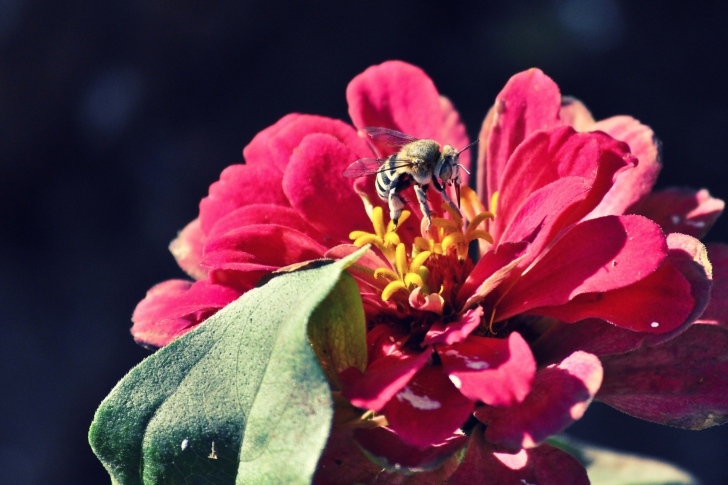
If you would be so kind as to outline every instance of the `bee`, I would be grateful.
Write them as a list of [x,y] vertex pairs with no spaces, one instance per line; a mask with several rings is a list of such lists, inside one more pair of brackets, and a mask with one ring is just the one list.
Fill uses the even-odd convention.
[[[406,204],[401,192],[413,185],[422,212],[428,222],[428,229],[431,222],[430,210],[427,203],[426,192],[431,184],[442,196],[444,200],[459,212],[460,196],[460,185],[459,168],[467,171],[458,161],[459,155],[479,141],[477,140],[459,151],[448,145],[443,146],[431,139],[419,139],[392,129],[373,127],[368,127],[361,129],[378,144],[400,148],[399,152],[383,159],[366,158],[357,160],[344,170],[343,177],[354,178],[376,174],[376,190],[381,199],[388,202],[391,219],[396,229],[402,210]],[[445,190],[447,185],[454,185],[458,202],[457,207],[448,196]]]

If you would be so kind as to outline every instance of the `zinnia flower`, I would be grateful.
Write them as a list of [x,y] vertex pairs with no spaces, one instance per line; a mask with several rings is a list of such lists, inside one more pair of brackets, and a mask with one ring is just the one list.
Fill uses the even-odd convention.
[[[170,248],[182,268],[197,281],[171,280],[153,287],[134,312],[132,332],[138,343],[158,347],[170,342],[255,286],[262,276],[286,266],[325,257],[341,258],[370,243],[371,249],[349,270],[358,282],[367,318],[368,365],[365,371],[346,369],[337,383],[346,402],[367,412],[343,431],[335,430],[320,464],[319,482],[342,480],[342,462],[349,480],[364,479],[384,466],[421,470],[436,468],[470,441],[463,463],[439,469],[454,483],[469,483],[484,469],[491,477],[514,478],[541,483],[587,483],[584,471],[573,457],[542,442],[581,417],[594,397],[642,419],[696,429],[724,422],[727,405],[724,362],[712,365],[710,355],[725,355],[728,346],[725,272],[728,245],[710,247],[712,266],[700,241],[724,207],[706,191],[674,190],[651,193],[661,164],[651,129],[626,116],[595,122],[579,101],[563,98],[554,82],[536,69],[515,75],[498,96],[481,129],[475,193],[464,180],[460,213],[430,190],[428,199],[435,215],[429,228],[413,194],[396,230],[385,220],[386,204],[377,197],[373,178],[346,179],[341,172],[357,159],[390,156],[396,149],[371,144],[356,131],[370,126],[387,128],[461,149],[471,143],[455,109],[420,69],[401,62],[387,62],[358,75],[346,89],[352,125],[324,117],[292,114],[259,133],[243,152],[245,164],[227,167],[200,205],[200,216],[183,229]],[[352,440],[380,465],[370,469]],[[459,162],[470,171],[470,153],[464,151]]]

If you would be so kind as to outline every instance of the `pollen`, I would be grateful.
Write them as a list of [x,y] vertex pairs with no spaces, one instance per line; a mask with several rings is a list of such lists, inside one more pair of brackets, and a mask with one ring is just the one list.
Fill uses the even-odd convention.
[[443,204],[442,208],[450,215],[451,219],[432,217],[432,225],[428,232],[430,238],[420,237],[415,238],[415,248],[420,251],[428,251],[435,254],[446,254],[450,251],[455,252],[461,261],[468,256],[468,247],[471,241],[478,239],[482,239],[492,244],[493,239],[490,233],[485,229],[480,228],[483,223],[494,218],[494,214],[488,211],[481,212],[474,216],[466,228],[463,228],[463,220],[458,211],[447,204]]

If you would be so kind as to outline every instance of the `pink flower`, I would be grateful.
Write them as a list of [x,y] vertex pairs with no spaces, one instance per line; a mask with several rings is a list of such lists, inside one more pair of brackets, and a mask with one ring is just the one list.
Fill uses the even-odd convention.
[[[346,448],[346,460],[362,459],[352,440],[384,463],[412,468],[436,467],[468,442],[462,430],[472,434],[466,460],[451,479],[464,484],[487,462],[492,476],[506,477],[527,465],[543,481],[543,467],[559,470],[552,484],[569,475],[577,483],[587,483],[581,467],[565,453],[540,443],[581,417],[594,397],[645,419],[692,427],[721,422],[726,411],[725,379],[696,352],[725,354],[727,246],[713,247],[716,281],[711,302],[711,266],[699,241],[724,207],[704,191],[650,192],[661,166],[651,130],[630,117],[616,117],[596,123],[579,101],[563,100],[554,82],[536,69],[513,76],[496,100],[481,130],[476,183],[479,195],[462,185],[462,215],[430,190],[428,200],[435,213],[429,230],[413,195],[396,231],[383,220],[387,205],[376,196],[373,178],[347,179],[341,174],[354,160],[390,155],[394,149],[370,145],[356,131],[371,126],[388,128],[462,149],[470,142],[454,108],[420,69],[401,62],[387,62],[358,75],[346,89],[352,125],[326,118],[294,113],[258,134],[243,152],[246,164],[227,167],[200,205],[200,214],[170,246],[180,265],[196,282],[172,280],[153,287],[134,312],[132,333],[138,342],[153,346],[165,345],[253,287],[263,275],[289,265],[323,257],[344,257],[367,243],[373,246],[349,271],[358,281],[368,321],[368,366],[364,373],[352,368],[342,373],[342,394],[356,407],[374,412],[375,420],[347,435],[336,432],[319,465],[323,471]],[[633,376],[669,368],[675,371],[645,392],[646,380]],[[679,370],[680,359],[698,359],[697,371]],[[331,467],[316,478],[324,482],[338,479]],[[479,257],[471,261],[468,249],[477,244]],[[459,161],[470,170],[469,151]],[[703,388],[694,384],[697,375],[705,376]],[[694,401],[681,406],[687,393]]]

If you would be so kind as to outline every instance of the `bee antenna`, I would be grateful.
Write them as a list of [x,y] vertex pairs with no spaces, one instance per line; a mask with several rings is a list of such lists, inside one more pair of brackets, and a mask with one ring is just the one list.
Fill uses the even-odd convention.
[[471,172],[466,169],[463,165],[458,163],[457,166],[461,168],[469,175],[471,175]]
[[476,144],[481,140],[477,139],[475,140],[467,146],[458,152],[458,155],[467,150]]

